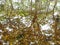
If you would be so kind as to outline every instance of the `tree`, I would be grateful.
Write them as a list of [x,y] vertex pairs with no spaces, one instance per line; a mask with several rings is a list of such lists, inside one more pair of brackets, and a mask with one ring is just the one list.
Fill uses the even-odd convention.
[[[56,45],[60,45],[60,35],[59,37],[60,33],[60,30],[59,32],[60,28],[60,13],[58,12],[60,12],[59,8],[60,8],[59,4],[60,2],[59,0],[16,0],[18,1],[10,0],[1,0],[0,3],[0,29],[1,33],[2,37],[1,35],[1,40],[3,40],[2,44],[4,41],[5,43],[9,42],[9,45],[46,45],[44,44],[49,45],[55,44]],[[41,28],[45,27],[44,28],[44,29]],[[47,25],[49,26],[46,26]]]

